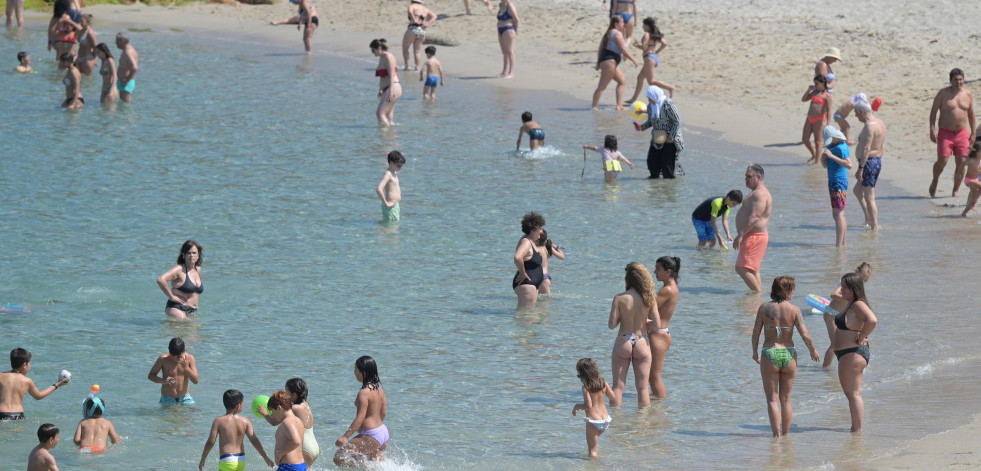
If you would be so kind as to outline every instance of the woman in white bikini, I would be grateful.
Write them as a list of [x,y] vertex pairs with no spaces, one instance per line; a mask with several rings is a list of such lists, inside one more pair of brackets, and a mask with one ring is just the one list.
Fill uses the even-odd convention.
[[615,296],[613,300],[608,323],[610,329],[620,327],[612,351],[612,371],[615,400],[611,400],[611,406],[619,407],[622,401],[628,370],[633,365],[639,407],[651,404],[648,386],[652,360],[652,356],[646,333],[648,329],[660,330],[660,320],[653,280],[647,268],[638,262],[632,262],[625,267],[626,291]]
[[660,319],[660,324],[655,328],[651,322],[647,331],[650,341],[652,353],[652,361],[649,380],[654,396],[658,398],[666,398],[666,389],[661,377],[666,353],[673,342],[668,328],[679,298],[679,292],[677,283],[680,267],[680,258],[666,256],[662,256],[655,262],[654,277],[664,285],[657,291],[657,309]]

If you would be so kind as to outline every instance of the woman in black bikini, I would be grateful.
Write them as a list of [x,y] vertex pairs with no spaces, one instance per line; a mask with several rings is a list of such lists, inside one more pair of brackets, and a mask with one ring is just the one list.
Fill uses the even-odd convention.
[[180,253],[177,259],[177,264],[158,278],[157,283],[168,299],[165,310],[166,314],[178,320],[186,320],[188,316],[193,316],[198,308],[198,299],[203,290],[203,285],[201,275],[201,267],[203,259],[203,249],[200,244],[192,240],[187,240],[182,246]]
[[380,59],[374,75],[379,78],[379,102],[376,111],[376,116],[380,125],[388,126],[394,123],[394,106],[402,94],[402,90],[399,79],[396,59],[394,55],[388,52],[388,47],[385,39],[375,39],[370,44],[371,53]]
[[539,213],[529,212],[522,219],[521,224],[524,235],[519,241],[513,258],[517,271],[512,282],[512,287],[518,298],[518,309],[534,307],[537,301],[538,291],[544,279],[543,265],[543,258],[536,242],[540,239],[546,221]]
[[834,352],[838,360],[838,374],[840,383],[849,403],[851,418],[851,432],[861,431],[864,412],[864,405],[861,395],[864,369],[868,366],[870,355],[868,338],[877,325],[877,318],[868,305],[864,290],[864,284],[860,275],[856,273],[848,273],[841,278],[841,298],[849,303],[834,319],[836,330],[833,343]]

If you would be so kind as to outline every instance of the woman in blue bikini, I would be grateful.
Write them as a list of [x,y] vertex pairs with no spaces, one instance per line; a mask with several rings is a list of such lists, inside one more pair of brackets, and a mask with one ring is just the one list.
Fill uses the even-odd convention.
[[203,292],[203,285],[201,275],[201,267],[203,260],[203,247],[193,240],[187,240],[182,246],[176,265],[156,279],[158,285],[168,299],[165,310],[167,315],[178,320],[184,320],[193,315],[197,312],[199,295]]
[[633,30],[636,24],[636,19],[637,13],[635,0],[612,0],[611,8],[610,11],[612,16],[619,16],[624,20],[626,37],[631,39]]
[[514,49],[514,41],[518,29],[519,19],[514,6],[509,0],[501,0],[500,9],[497,15],[497,29],[499,42],[503,57],[503,67],[499,78],[512,78],[514,71],[515,54]]
[[636,101],[642,92],[646,91],[648,87],[644,85],[645,79],[649,85],[655,85],[668,91],[669,98],[673,98],[673,93],[675,87],[655,79],[655,75],[656,69],[659,65],[659,54],[669,45],[663,40],[663,35],[657,26],[654,18],[649,17],[643,20],[643,29],[645,33],[642,42],[635,42],[634,46],[643,51],[644,57],[644,64],[637,77],[637,84],[633,96],[624,104],[631,104]]
[[[761,305],[758,310],[752,336],[753,358],[759,365],[768,407],[768,414],[773,437],[777,437],[788,434],[792,421],[792,406],[790,397],[797,370],[797,353],[792,337],[795,326],[808,349],[813,361],[818,361],[820,357],[804,324],[799,308],[790,303],[795,289],[794,277],[780,276],[773,280],[770,297],[771,302]],[[759,338],[762,331],[765,338],[762,353],[765,360],[761,360],[758,350]]]

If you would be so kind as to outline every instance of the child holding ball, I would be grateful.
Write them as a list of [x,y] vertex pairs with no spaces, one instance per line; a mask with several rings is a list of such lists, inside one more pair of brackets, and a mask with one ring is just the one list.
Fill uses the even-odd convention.
[[609,426],[612,420],[608,414],[604,396],[615,399],[614,393],[609,385],[602,377],[595,361],[590,358],[582,358],[577,363],[576,367],[578,376],[582,383],[583,402],[574,406],[572,413],[574,417],[578,410],[585,410],[586,438],[589,456],[593,458],[598,457],[598,438]]

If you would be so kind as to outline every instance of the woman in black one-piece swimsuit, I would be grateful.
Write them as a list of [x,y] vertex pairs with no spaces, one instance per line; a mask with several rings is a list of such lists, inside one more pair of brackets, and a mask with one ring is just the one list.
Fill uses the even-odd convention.
[[538,247],[535,242],[540,238],[545,222],[544,218],[540,214],[533,212],[529,212],[522,219],[522,231],[525,235],[519,241],[514,256],[514,261],[517,271],[512,281],[512,287],[518,297],[518,309],[534,307],[537,301],[539,287],[543,281],[544,277],[542,265],[542,256]]

